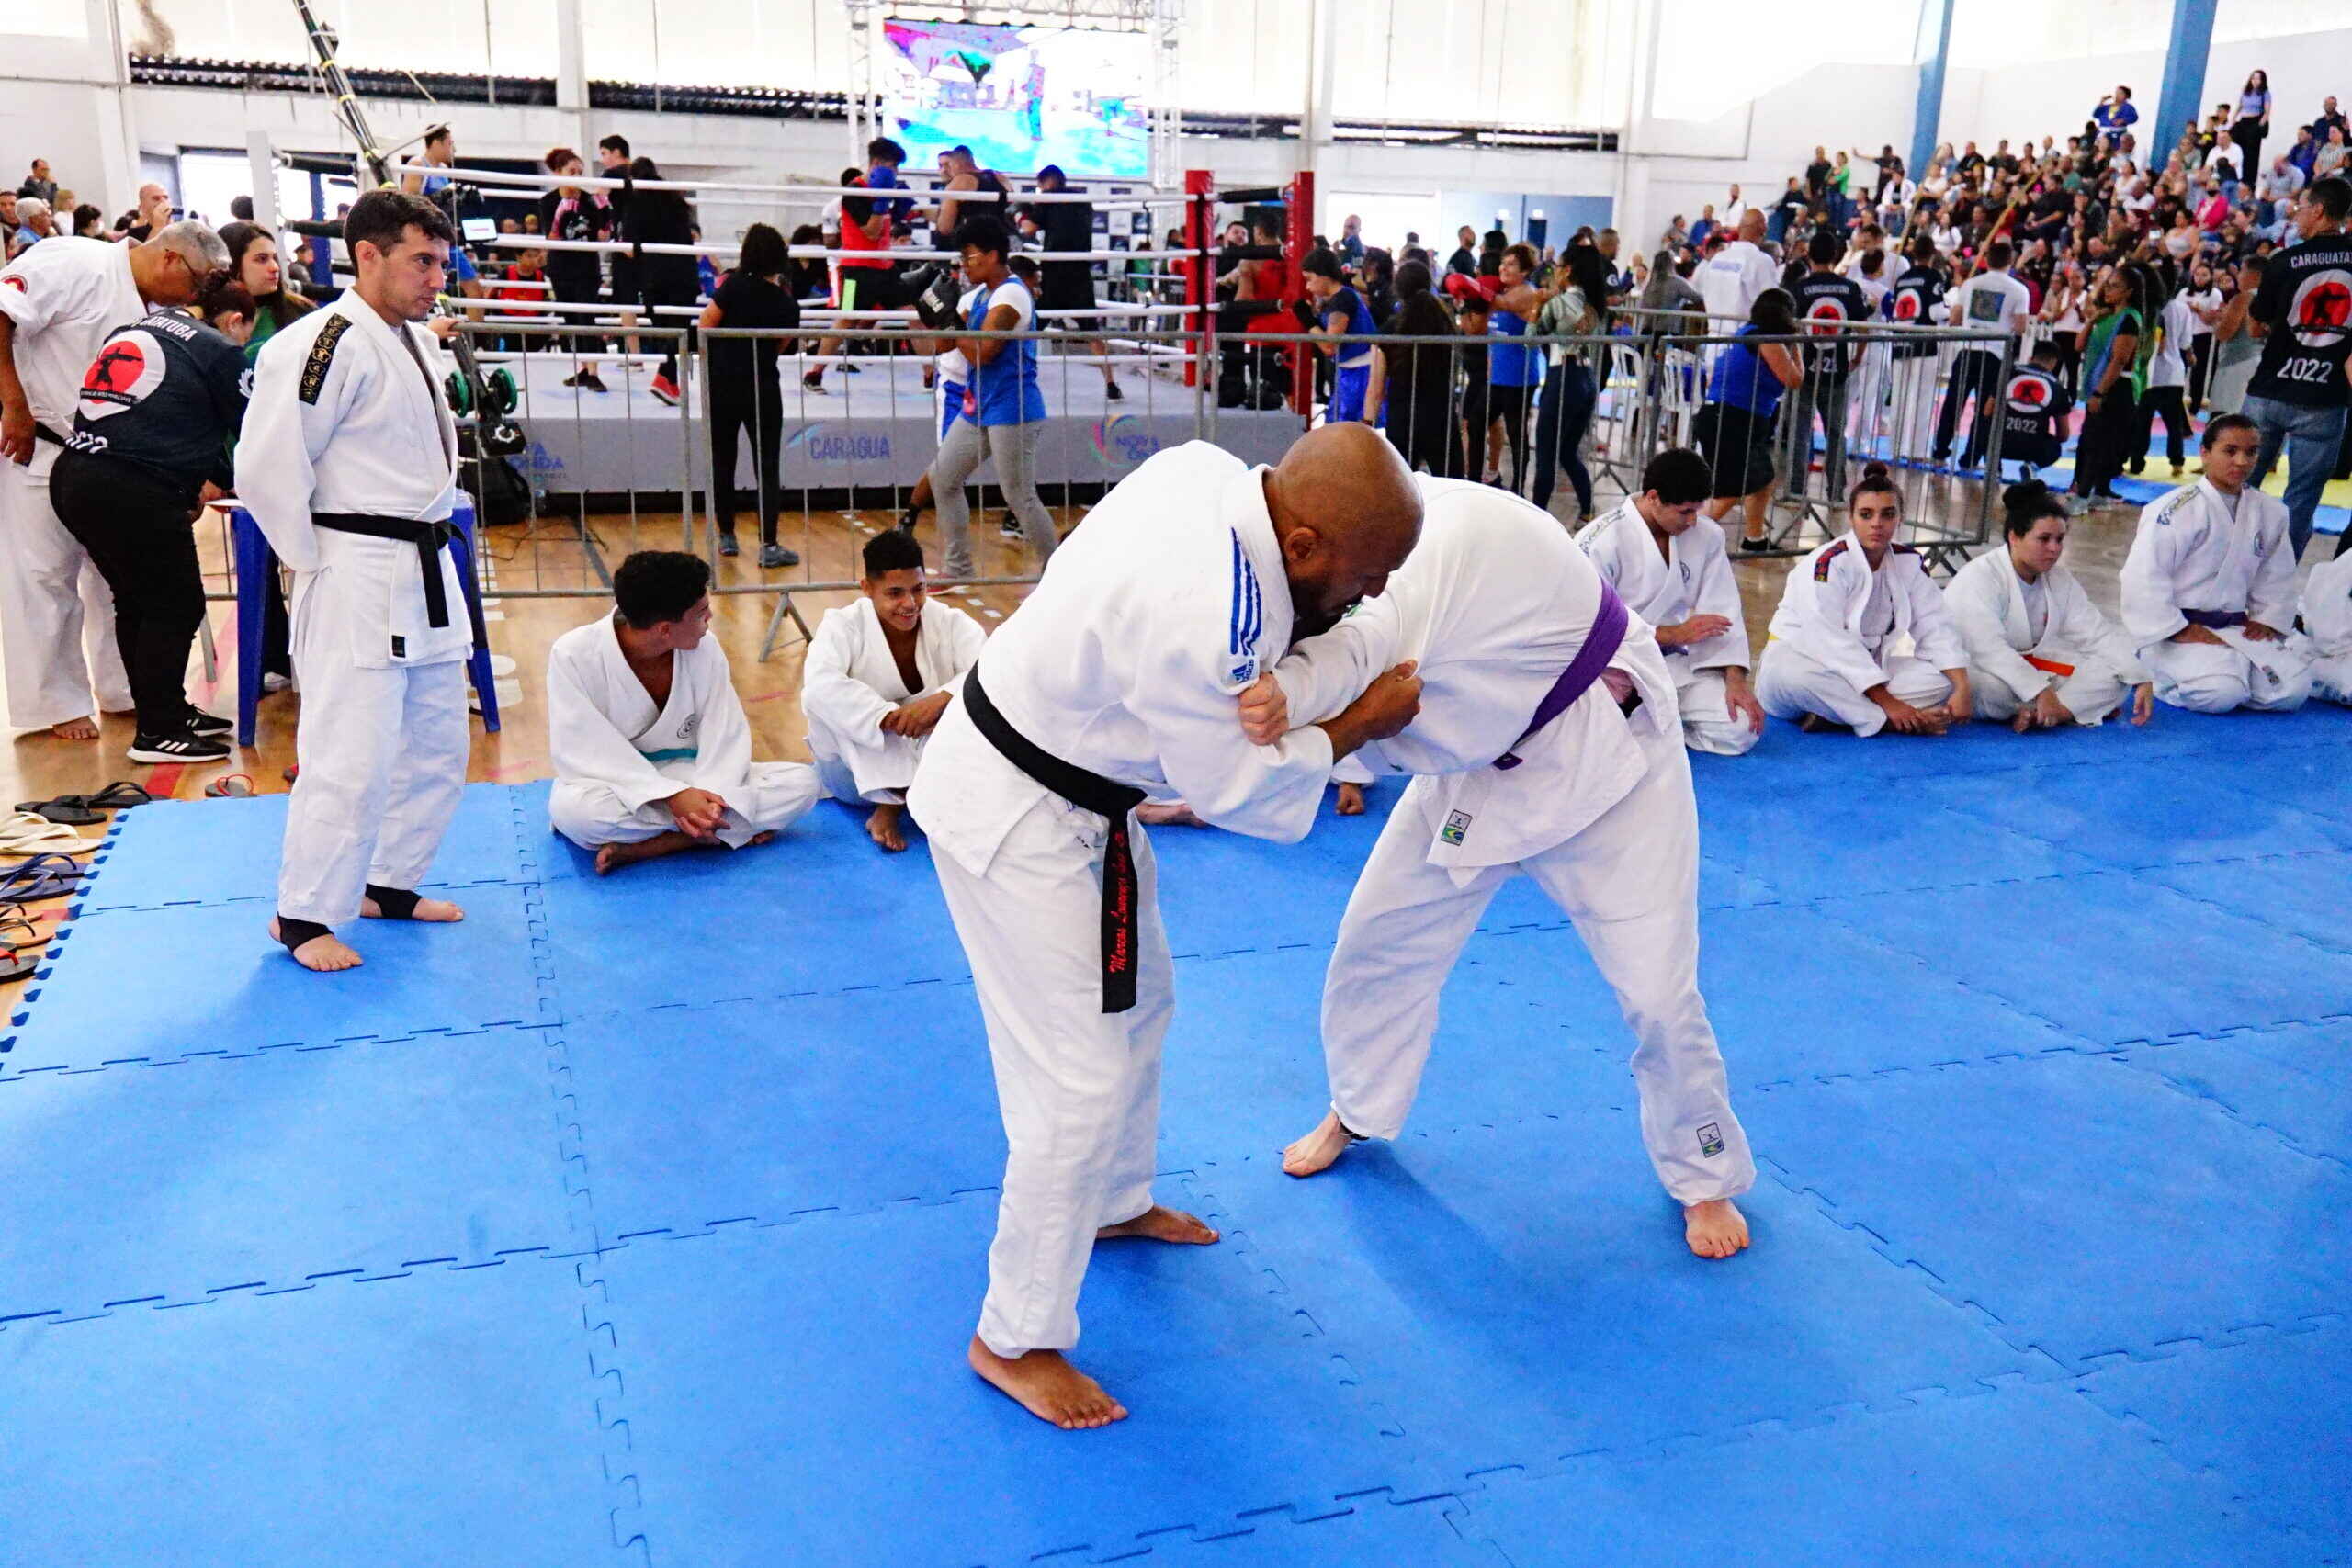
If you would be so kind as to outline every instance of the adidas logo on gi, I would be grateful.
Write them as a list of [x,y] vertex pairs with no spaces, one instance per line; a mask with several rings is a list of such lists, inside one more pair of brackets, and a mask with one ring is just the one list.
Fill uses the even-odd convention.
[[1446,844],[1458,846],[1463,843],[1472,820],[1471,814],[1456,811],[1451,813],[1440,834],[1441,840]]
[[1696,1130],[1702,1157],[1714,1157],[1724,1153],[1724,1145],[1717,1123],[1706,1123]]

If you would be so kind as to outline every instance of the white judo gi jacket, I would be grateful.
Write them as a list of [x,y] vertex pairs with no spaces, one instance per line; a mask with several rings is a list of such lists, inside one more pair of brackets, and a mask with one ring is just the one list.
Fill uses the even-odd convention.
[[[1850,531],[1802,557],[1789,574],[1770,628],[1770,639],[1758,672],[1758,695],[1768,712],[1790,720],[1814,712],[1852,727],[1859,735],[1873,735],[1885,726],[1885,713],[1862,694],[1883,683],[1895,697],[1916,705],[1939,704],[1951,694],[1951,682],[1940,671],[1966,666],[1965,645],[1919,555],[1908,547],[1892,545],[1876,572]],[[1872,621],[1873,592],[1880,592],[1892,615],[1883,626]],[[1897,651],[1907,640],[1911,652]]]
[[[2005,545],[1968,561],[1944,587],[1944,599],[1964,644],[1973,674],[1972,690],[1980,716],[1996,719],[2012,718],[2019,707],[2052,687],[2081,724],[2098,725],[2119,705],[2126,690],[2152,680],[2128,635],[2093,604],[2077,580],[2063,566],[2052,568],[2039,578],[2047,618],[2038,634],[2030,624],[2024,588]],[[2028,655],[2075,667],[2072,676],[2044,670],[2030,661]]]
[[1334,1111],[1362,1136],[1396,1137],[1412,1104],[1435,1032],[1441,986],[1494,892],[1515,874],[1527,874],[1568,914],[1634,1032],[1643,1136],[1663,1185],[1684,1204],[1736,1195],[1753,1183],[1754,1165],[1729,1101],[1723,1061],[1697,986],[1697,818],[1673,679],[1646,624],[1629,611],[1626,634],[1610,662],[1643,698],[1629,716],[1601,680],[1532,736],[1524,734],[1544,696],[1585,646],[1603,599],[1600,574],[1549,514],[1494,487],[1417,475],[1426,509],[1421,540],[1385,589],[1329,632],[1301,643],[1276,669],[1295,725],[1326,718],[1386,667],[1416,658],[1423,685],[1419,714],[1402,733],[1359,751],[1374,766],[1418,774],[1391,814],[1351,897],[1327,974],[1321,1024]]
[[2330,701],[2352,705],[2352,554],[2341,554],[2315,567],[2302,589],[2302,615],[2312,646],[2314,692]]
[[[2120,581],[2122,623],[2165,701],[2199,711],[2226,711],[2238,705],[2291,709],[2307,697],[2312,677],[2310,643],[2292,630],[2298,608],[2297,565],[2283,502],[2249,486],[2241,491],[2235,504],[2202,479],[2144,507]],[[2249,639],[2241,625],[2211,627],[2224,647],[2171,642],[2171,637],[2192,622],[2188,611],[2243,616],[2288,634],[2281,641]]]
[[1702,614],[1720,615],[1730,623],[1724,631],[1700,642],[1661,649],[1678,690],[1686,742],[1693,749],[1728,756],[1745,753],[1759,738],[1758,732],[1729,712],[1721,672],[1726,668],[1750,669],[1752,661],[1738,588],[1731,570],[1721,527],[1704,519],[1669,539],[1663,554],[1631,497],[1578,531],[1575,540],[1632,612],[1654,628],[1676,625]]
[[887,733],[880,726],[889,712],[909,700],[953,687],[978,659],[988,635],[969,614],[936,599],[926,598],[917,635],[915,660],[921,689],[908,690],[871,600],[863,598],[826,612],[806,652],[801,702],[808,727],[807,741],[827,792],[838,799],[896,800],[903,797],[927,739]]

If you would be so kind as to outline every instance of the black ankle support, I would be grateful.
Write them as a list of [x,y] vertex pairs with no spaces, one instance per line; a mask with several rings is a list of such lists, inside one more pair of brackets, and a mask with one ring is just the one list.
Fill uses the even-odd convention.
[[277,938],[290,953],[305,943],[319,937],[332,935],[331,928],[322,923],[286,917],[281,914],[277,918]]
[[412,919],[422,897],[414,891],[397,889],[369,884],[365,886],[365,896],[376,903],[382,918],[395,919]]

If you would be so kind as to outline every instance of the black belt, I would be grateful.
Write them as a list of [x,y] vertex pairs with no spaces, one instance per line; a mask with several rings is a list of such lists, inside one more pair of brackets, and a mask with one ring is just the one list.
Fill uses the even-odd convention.
[[1004,758],[1037,784],[1077,807],[1104,817],[1111,827],[1102,872],[1101,920],[1103,1013],[1125,1012],[1136,1002],[1138,883],[1129,838],[1131,813],[1147,798],[1143,791],[1123,785],[1044,751],[1015,731],[986,695],[976,664],[966,674],[961,701],[976,727]]
[[[312,524],[322,529],[412,544],[416,551],[430,626],[438,630],[451,625],[444,579],[438,566],[442,547],[464,536],[453,519],[416,520],[355,514],[313,513]],[[471,630],[476,648],[487,649],[486,630],[476,594],[469,597],[468,607]]]
[[70,441],[41,423],[36,422],[34,431],[36,437],[62,447],[70,446]]

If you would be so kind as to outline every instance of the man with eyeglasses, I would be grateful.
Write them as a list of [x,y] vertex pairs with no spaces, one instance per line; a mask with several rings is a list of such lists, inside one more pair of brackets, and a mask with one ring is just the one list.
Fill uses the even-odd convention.
[[60,235],[32,246],[0,271],[0,659],[6,659],[7,720],[17,729],[46,728],[62,739],[96,739],[96,713],[130,710],[131,693],[114,635],[112,597],[84,547],[60,523],[50,496],[50,473],[70,436],[85,376],[109,333],[143,317],[152,306],[191,306],[230,273],[228,247],[209,227],[188,220],[167,224],[144,245],[129,246]]

